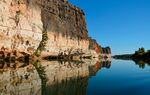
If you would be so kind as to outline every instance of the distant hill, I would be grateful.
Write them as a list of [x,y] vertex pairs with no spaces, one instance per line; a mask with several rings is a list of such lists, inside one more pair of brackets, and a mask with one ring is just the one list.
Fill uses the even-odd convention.
[[131,60],[132,58],[130,57],[134,54],[124,54],[120,55],[116,55],[112,57],[115,59],[119,59],[126,60]]

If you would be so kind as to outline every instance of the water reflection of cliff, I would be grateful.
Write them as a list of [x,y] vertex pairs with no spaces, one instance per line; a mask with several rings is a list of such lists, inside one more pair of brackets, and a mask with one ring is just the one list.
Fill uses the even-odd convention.
[[[67,62],[49,61],[51,62],[45,61],[37,61],[32,63],[34,64],[29,64],[25,66],[25,64],[23,64],[17,68],[13,68],[10,66],[11,64],[7,67],[7,65],[6,64],[4,69],[4,65],[0,70],[0,95],[2,94],[3,95],[85,95],[86,93],[86,89],[88,84],[88,80],[90,76],[94,76],[98,70],[99,70],[104,67],[109,68],[111,64],[111,62],[109,61],[105,61],[101,62],[98,60],[83,60],[85,61],[76,62],[78,61],[70,62],[65,61]],[[2,63],[0,63],[0,64],[4,64]]]
[[[86,60],[86,63],[81,63],[75,64],[73,63],[69,64],[72,66],[69,66],[70,68],[66,65],[62,66],[62,67],[60,66],[57,71],[51,71],[56,73],[53,76],[52,72],[49,76],[48,83],[47,81],[46,94],[49,95],[61,95],[59,94],[64,95],[84,95],[86,94],[86,90],[88,83],[88,81],[89,77],[95,75],[97,71],[101,69],[103,67],[109,68],[111,63],[109,62],[111,61],[104,62],[96,61]],[[80,68],[79,65],[79,64],[80,64]],[[68,64],[67,62],[66,64]],[[65,66],[67,67],[64,67]]]
[[35,68],[32,64],[20,63],[17,62],[13,63],[6,63],[1,61],[0,64],[1,65],[0,72],[0,95],[38,95],[39,92],[41,92],[41,79],[40,79],[38,74]]
[[88,76],[95,76],[97,72],[98,71],[102,68],[110,68],[111,64],[111,61],[102,61],[100,62],[96,62],[95,65],[91,66],[89,66],[89,71],[90,75]]

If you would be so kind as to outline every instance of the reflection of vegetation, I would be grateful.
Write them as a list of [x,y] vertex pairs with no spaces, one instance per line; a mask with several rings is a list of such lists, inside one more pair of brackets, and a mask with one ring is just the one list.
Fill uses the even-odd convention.
[[28,65],[29,65],[29,55],[27,54],[21,57],[17,57],[19,58],[12,56],[11,57],[8,53],[7,56],[2,56],[4,55],[0,56],[0,69],[13,68],[14,69],[24,67]]
[[138,65],[140,66],[138,67],[144,69],[146,65],[150,66],[150,63],[145,62],[147,61],[141,60],[132,60]]
[[79,67],[77,68],[81,67],[84,62],[83,62],[81,58],[75,59],[73,59],[73,56],[75,56],[71,54],[69,55],[65,55],[51,56],[46,57],[43,59],[50,61],[59,61],[57,62],[67,67],[68,68]]
[[37,71],[42,83],[41,82],[42,86],[42,95],[46,95],[45,92],[47,79],[45,71],[45,67],[42,67],[41,63],[37,60],[37,61],[32,64],[35,66],[35,67]]
[[82,61],[70,61],[62,60],[58,60],[58,62],[62,65],[66,66],[68,68],[72,68],[76,67],[80,68],[84,62]]
[[146,64],[144,61],[140,60],[139,61],[135,60],[133,61],[138,65],[140,66],[138,67],[144,69]]

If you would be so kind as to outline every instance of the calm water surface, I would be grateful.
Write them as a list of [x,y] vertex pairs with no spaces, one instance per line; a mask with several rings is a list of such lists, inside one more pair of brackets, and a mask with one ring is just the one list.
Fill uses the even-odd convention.
[[97,72],[96,76],[91,77],[88,82],[88,86],[86,92],[87,95],[150,95],[150,89],[149,91],[150,85],[150,66],[147,66],[149,65],[145,63],[139,64],[141,63],[135,63],[132,61],[114,60],[113,59],[111,65],[110,69],[102,69]]
[[76,61],[72,62],[52,61],[40,61],[32,62],[32,64],[28,63],[12,63],[0,62],[0,95],[150,95],[150,67],[148,64],[144,63],[136,63],[132,61],[114,60],[110,61],[90,60],[86,60],[80,62]]

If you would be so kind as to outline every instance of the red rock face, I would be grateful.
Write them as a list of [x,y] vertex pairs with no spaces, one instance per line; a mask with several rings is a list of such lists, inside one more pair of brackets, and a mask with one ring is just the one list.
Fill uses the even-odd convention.
[[101,49],[100,50],[100,46],[97,44],[95,44],[95,50],[97,54],[99,54]]
[[98,54],[100,54],[101,50],[101,48],[97,42],[96,41],[96,40],[89,38],[89,49],[93,50]]

